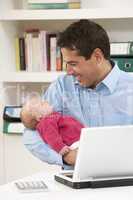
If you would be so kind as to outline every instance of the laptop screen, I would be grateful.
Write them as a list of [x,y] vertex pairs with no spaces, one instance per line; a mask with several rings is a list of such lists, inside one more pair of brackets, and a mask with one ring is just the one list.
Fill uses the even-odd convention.
[[81,132],[81,136],[80,141],[78,153],[73,176],[73,180],[76,181],[92,178],[108,177],[123,176],[133,176],[133,159],[131,159],[133,156],[133,126],[113,126],[111,127],[107,127],[87,128],[83,128]]

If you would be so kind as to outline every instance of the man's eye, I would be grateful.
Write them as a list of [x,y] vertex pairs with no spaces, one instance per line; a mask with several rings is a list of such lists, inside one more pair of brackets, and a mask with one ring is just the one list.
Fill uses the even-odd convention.
[[70,63],[69,66],[76,67],[77,63]]

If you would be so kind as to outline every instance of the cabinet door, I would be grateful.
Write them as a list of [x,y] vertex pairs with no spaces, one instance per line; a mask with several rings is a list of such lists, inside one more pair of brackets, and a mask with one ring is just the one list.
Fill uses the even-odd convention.
[[4,182],[4,150],[3,147],[4,149],[3,142],[3,136],[0,132],[0,184],[3,184]]
[[8,182],[20,178],[31,175],[38,172],[43,171],[50,171],[51,173],[51,170],[56,172],[58,167],[49,165],[41,161],[33,156],[32,155],[25,147],[23,144],[22,137],[23,136],[17,135],[4,135],[5,145],[5,164],[6,182]]

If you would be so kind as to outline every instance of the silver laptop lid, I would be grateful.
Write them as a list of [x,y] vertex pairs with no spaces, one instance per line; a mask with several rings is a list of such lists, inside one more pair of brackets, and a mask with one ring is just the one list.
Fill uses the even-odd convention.
[[117,126],[113,127],[104,127],[90,128],[86,128],[82,129],[81,134],[79,149],[75,166],[73,178],[73,181],[77,181],[85,179],[110,177],[129,176],[133,176],[133,126]]

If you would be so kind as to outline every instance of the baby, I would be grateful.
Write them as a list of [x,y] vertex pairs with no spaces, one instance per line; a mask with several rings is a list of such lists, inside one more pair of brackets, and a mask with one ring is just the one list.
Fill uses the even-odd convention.
[[26,128],[35,129],[38,131],[42,139],[48,144],[57,152],[62,155],[64,155],[70,151],[70,150],[78,147],[78,142],[80,138],[80,133],[82,128],[85,126],[71,116],[63,115],[59,113],[54,111],[51,105],[46,101],[42,101],[41,99],[36,99],[34,98],[26,102],[21,111],[21,120],[24,125]]

